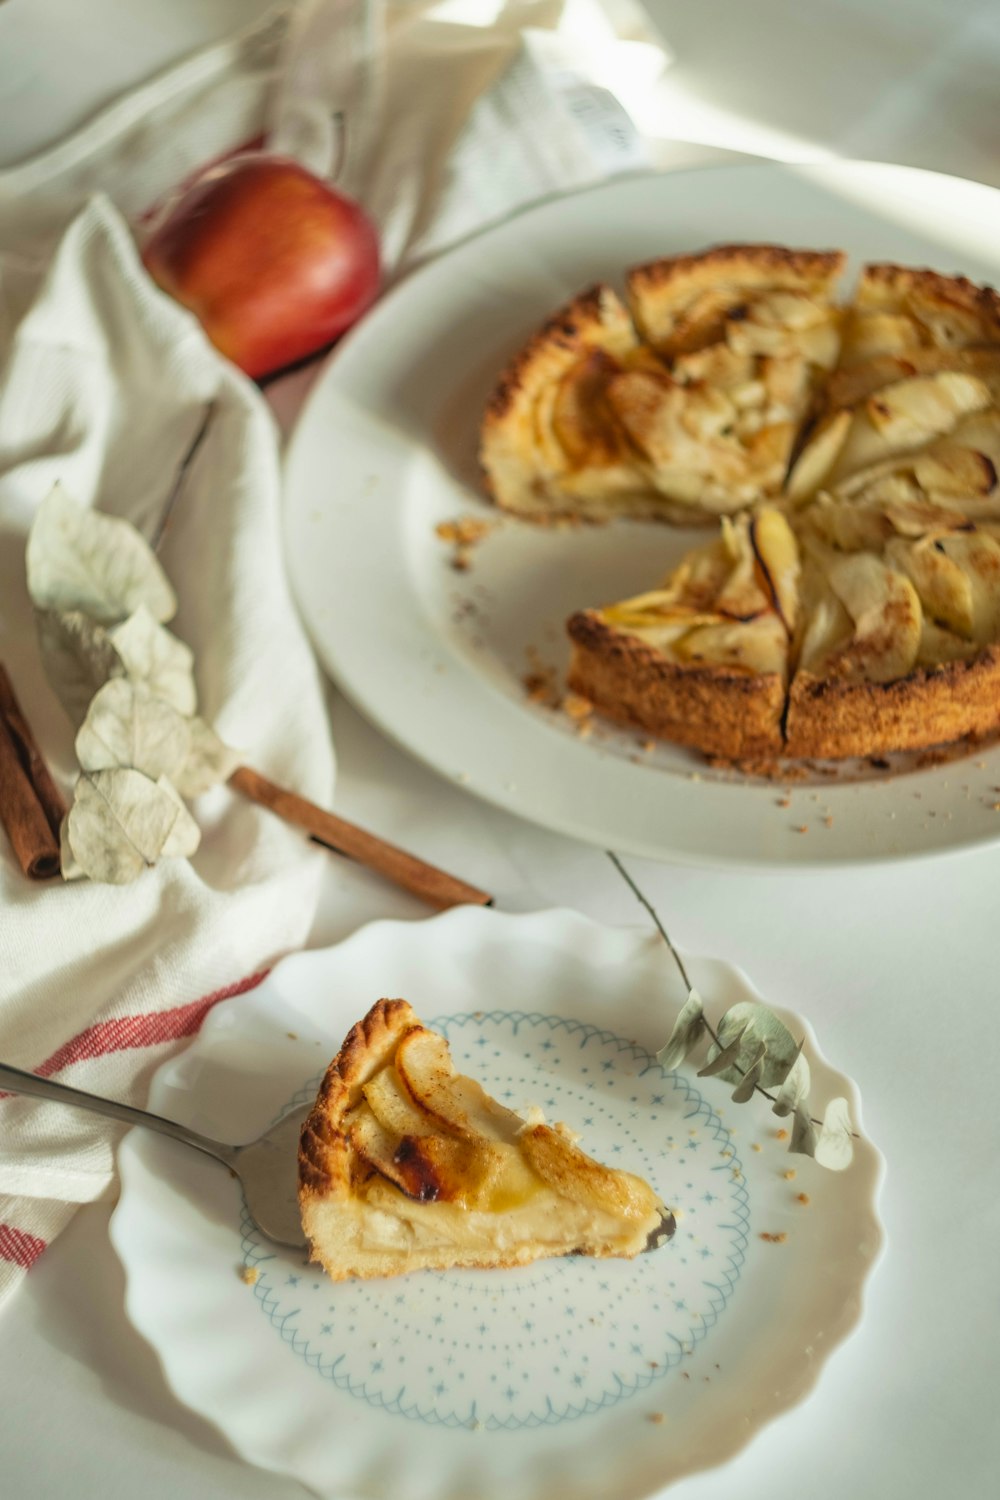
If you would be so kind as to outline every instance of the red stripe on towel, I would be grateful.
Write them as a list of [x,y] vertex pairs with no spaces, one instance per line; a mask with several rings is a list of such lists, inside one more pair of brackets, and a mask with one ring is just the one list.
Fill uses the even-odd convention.
[[30,1269],[46,1247],[46,1242],[38,1237],[0,1222],[0,1260],[7,1260],[26,1270]]
[[47,1077],[79,1061],[88,1060],[117,1051],[146,1047],[184,1038],[197,1032],[209,1010],[220,1001],[240,995],[258,986],[266,977],[270,970],[263,970],[194,1002],[167,1010],[121,1017],[88,1027],[62,1046],[34,1070],[40,1077]]

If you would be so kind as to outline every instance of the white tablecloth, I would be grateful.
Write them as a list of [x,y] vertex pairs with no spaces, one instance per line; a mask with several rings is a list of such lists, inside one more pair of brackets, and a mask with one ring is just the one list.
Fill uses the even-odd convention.
[[[814,1397],[760,1434],[732,1466],[683,1482],[671,1494],[682,1500],[767,1500],[793,1486],[816,1500],[939,1500],[986,1500],[1000,1492],[1000,1444],[994,1435],[997,1248],[1000,1226],[995,1164],[999,1137],[994,878],[1000,877],[1000,849],[890,869],[751,878],[635,863],[681,946],[741,964],[764,994],[811,1017],[827,1053],[861,1086],[867,1126],[890,1162],[881,1206],[890,1241],[858,1334],[830,1360]],[[1000,144],[994,103],[1000,58],[1000,9],[984,0],[806,0],[794,9],[780,0],[703,0],[697,6],[650,0],[650,8],[674,48],[678,135],[697,143],[796,159],[838,154],[900,161],[1000,183]],[[243,1465],[214,1430],[171,1397],[154,1356],[123,1316],[123,1273],[107,1242],[108,1206],[94,1204],[40,1260],[3,1324],[0,1364],[0,1493],[15,1500],[135,1500],[303,1500],[300,1485]],[[339,765],[338,810],[494,892],[508,911],[568,904],[604,921],[634,923],[639,913],[601,854],[473,801],[390,746],[331,691],[330,705]],[[13,161],[78,122],[94,106],[185,50],[250,19],[253,7],[237,0],[176,0],[168,8],[143,0],[93,0],[85,25],[67,0],[0,6],[0,163]],[[364,871],[331,857],[311,944],[330,944],[373,917],[419,919],[425,909]],[[292,386],[283,395],[287,412],[299,397]]]

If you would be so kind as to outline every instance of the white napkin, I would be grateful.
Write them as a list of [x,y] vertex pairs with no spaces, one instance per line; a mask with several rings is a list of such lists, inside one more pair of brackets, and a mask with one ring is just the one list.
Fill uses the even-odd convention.
[[[0,337],[0,656],[54,771],[68,788],[73,776],[72,730],[44,679],[25,582],[25,539],[36,506],[56,479],[81,502],[150,527],[161,510],[208,403],[215,412],[173,512],[159,555],[181,601],[172,629],[194,649],[201,712],[249,764],[322,805],[331,803],[333,757],[319,676],[288,591],[282,565],[278,451],[273,419],[256,389],[210,348],[195,320],[155,289],[139,263],[131,234],[112,204],[96,196],[71,223],[47,266],[0,255],[0,305],[6,304],[8,333]],[[251,986],[280,955],[303,944],[314,912],[324,854],[275,817],[221,786],[195,808],[204,841],[192,861],[166,860],[129,886],[27,882],[0,830],[0,1059],[111,1097],[143,1104],[150,1072],[198,1026],[212,1002]],[[111,1190],[116,1129],[92,1116],[9,1096],[0,1100],[0,1303],[79,1204]]]

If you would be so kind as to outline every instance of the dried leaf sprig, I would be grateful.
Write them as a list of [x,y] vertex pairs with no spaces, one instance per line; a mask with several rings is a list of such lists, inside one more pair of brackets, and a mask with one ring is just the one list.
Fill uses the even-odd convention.
[[122,884],[162,857],[189,857],[198,847],[201,832],[183,802],[230,776],[240,759],[198,715],[192,651],[165,627],[178,608],[175,593],[148,543],[130,523],[79,505],[57,484],[39,507],[27,542],[27,576],[46,673],[76,729],[75,751],[82,772],[60,834],[62,875]]
[[792,1117],[788,1150],[814,1158],[818,1164],[833,1170],[845,1170],[853,1158],[853,1137],[847,1100],[841,1097],[830,1100],[820,1121],[810,1114],[807,1105],[811,1083],[809,1066],[802,1045],[772,1011],[760,1002],[738,1002],[729,1008],[714,1027],[705,1013],[703,1000],[692,984],[683,963],[658,914],[616,854],[608,850],[610,860],[650,916],[676,964],[688,994],[665,1046],[657,1054],[657,1059],[668,1071],[679,1067],[706,1036],[710,1039],[707,1057],[696,1076],[716,1076],[734,1086],[731,1098],[737,1103],[747,1103],[757,1092],[769,1101],[777,1117]]

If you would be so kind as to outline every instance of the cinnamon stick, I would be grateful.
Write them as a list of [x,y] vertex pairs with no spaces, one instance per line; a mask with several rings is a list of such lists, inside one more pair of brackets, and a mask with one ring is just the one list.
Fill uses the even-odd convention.
[[31,783],[50,827],[58,843],[61,822],[67,810],[65,801],[50,772],[16,696],[9,675],[0,662],[0,716],[16,749],[23,768]]
[[230,784],[244,795],[291,823],[304,829],[314,840],[371,868],[438,909],[444,909],[463,904],[492,905],[492,896],[448,874],[274,783],[248,767],[239,767],[230,778]]
[[[61,801],[15,698],[5,671],[0,666],[0,817],[22,869],[28,877],[38,881],[58,875],[60,868],[58,820],[53,827],[49,814]],[[44,803],[32,775],[41,765],[46,798]]]

